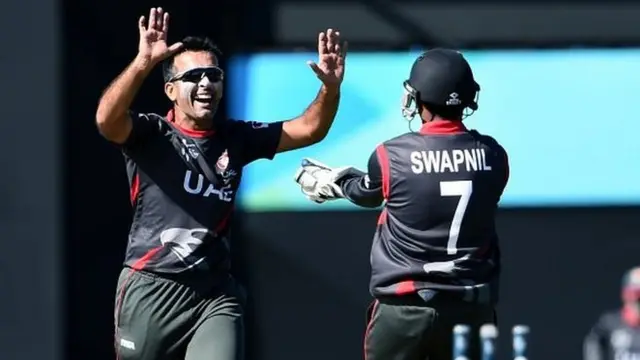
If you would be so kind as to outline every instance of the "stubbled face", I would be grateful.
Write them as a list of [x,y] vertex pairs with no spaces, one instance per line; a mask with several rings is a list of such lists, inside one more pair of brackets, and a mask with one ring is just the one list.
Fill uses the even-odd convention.
[[177,55],[174,59],[174,79],[165,84],[165,92],[168,97],[186,116],[195,120],[202,120],[211,119],[215,113],[223,94],[223,72],[218,67],[218,61],[215,55],[205,51],[187,51]]

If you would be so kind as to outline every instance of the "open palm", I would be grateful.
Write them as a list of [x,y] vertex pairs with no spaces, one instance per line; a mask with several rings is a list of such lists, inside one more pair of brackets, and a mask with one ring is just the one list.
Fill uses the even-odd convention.
[[179,50],[182,45],[181,43],[177,43],[170,46],[167,45],[167,35],[169,27],[169,13],[164,11],[159,7],[150,9],[148,23],[144,16],[141,17],[138,24],[140,36],[139,47],[139,55],[154,64],[163,60],[175,52]]
[[341,85],[344,76],[345,68],[345,60],[348,48],[348,43],[341,40],[339,31],[335,31],[329,28],[326,32],[320,32],[318,36],[318,64],[309,60],[308,64],[325,86],[331,86],[336,87]]

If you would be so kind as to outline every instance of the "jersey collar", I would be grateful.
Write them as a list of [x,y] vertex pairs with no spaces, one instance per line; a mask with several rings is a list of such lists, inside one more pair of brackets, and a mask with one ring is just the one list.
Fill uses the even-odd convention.
[[177,129],[185,135],[196,138],[204,138],[212,135],[216,132],[213,130],[193,130],[184,128],[179,125],[175,122],[175,118],[174,109],[170,109],[166,116],[167,121],[173,124],[176,129]]
[[447,135],[458,134],[463,133],[468,131],[461,121],[443,120],[434,120],[423,124],[419,132],[424,135],[437,134],[443,134]]

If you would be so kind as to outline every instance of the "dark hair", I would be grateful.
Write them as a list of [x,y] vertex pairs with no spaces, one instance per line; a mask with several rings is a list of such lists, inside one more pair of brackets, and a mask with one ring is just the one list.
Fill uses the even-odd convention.
[[163,61],[162,68],[164,81],[167,81],[172,78],[175,74],[174,60],[177,55],[189,51],[201,51],[208,52],[214,55],[218,58],[222,56],[222,53],[215,43],[207,37],[188,36],[181,40],[183,45],[181,49],[168,58]]
[[426,108],[432,115],[436,115],[444,119],[449,120],[456,120],[461,121],[463,116],[464,110],[464,106],[447,106],[430,104],[422,102]]

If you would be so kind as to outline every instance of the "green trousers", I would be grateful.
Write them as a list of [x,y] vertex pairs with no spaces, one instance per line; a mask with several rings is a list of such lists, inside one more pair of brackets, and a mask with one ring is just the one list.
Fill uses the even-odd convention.
[[206,291],[175,279],[146,272],[125,268],[120,274],[116,296],[115,313],[116,351],[118,360],[242,360],[244,343],[243,312],[244,295],[240,287],[232,279],[221,288]]

